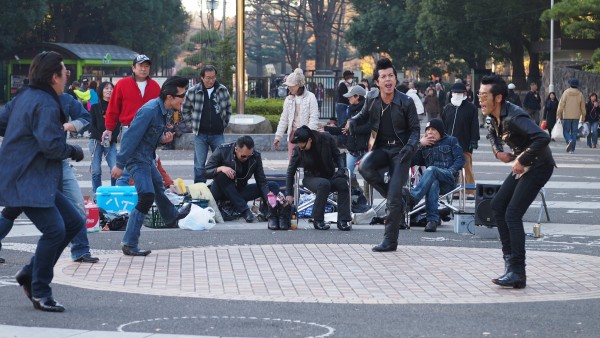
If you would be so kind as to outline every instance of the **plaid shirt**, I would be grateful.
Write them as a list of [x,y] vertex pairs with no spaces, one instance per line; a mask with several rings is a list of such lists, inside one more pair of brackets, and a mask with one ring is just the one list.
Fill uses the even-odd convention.
[[[204,101],[204,92],[203,83],[201,80],[198,84],[188,89],[184,103],[181,112],[183,122],[192,127],[193,132],[197,134],[200,126],[202,112]],[[214,85],[215,89],[212,94],[217,104],[215,108],[221,116],[223,123],[223,128],[227,127],[232,111],[232,106],[230,100],[230,95],[226,87],[217,81]]]

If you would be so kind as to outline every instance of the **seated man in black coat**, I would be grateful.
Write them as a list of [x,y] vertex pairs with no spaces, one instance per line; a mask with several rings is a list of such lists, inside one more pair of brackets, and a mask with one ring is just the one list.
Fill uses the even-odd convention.
[[[231,201],[233,208],[243,216],[247,223],[255,222],[255,217],[249,208],[247,202],[260,197],[266,205],[267,201],[267,195],[269,191],[273,192],[276,196],[279,192],[279,185],[275,182],[267,182],[263,167],[261,156],[259,152],[253,150],[254,146],[254,140],[249,136],[242,136],[234,143],[223,144],[214,151],[206,164],[206,177],[213,180],[210,190],[216,201],[223,200],[227,200]],[[256,183],[252,184],[248,184],[248,180],[254,175]]]
[[298,167],[304,167],[303,185],[317,195],[312,210],[313,226],[318,230],[328,230],[330,226],[324,223],[324,214],[328,196],[330,192],[337,191],[337,200],[338,214],[337,225],[338,229],[345,231],[351,230],[350,196],[349,181],[344,160],[340,153],[335,140],[330,134],[311,130],[305,125],[297,129],[290,143],[298,145],[294,148],[287,172],[287,191],[286,198],[289,203],[293,203],[293,187],[294,177]]

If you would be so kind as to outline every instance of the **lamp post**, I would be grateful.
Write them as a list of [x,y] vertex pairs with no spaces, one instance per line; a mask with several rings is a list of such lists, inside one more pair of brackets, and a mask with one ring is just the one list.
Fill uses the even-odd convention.
[[209,21],[209,28],[211,31],[214,30],[214,12],[218,7],[218,0],[207,0],[207,8],[210,12]]
[[[550,68],[549,72],[550,74],[548,91],[549,93],[554,91],[553,76],[553,64],[554,58],[553,54],[554,48],[554,21],[552,18],[550,21]],[[554,0],[551,0],[551,8],[552,10],[554,4]]]

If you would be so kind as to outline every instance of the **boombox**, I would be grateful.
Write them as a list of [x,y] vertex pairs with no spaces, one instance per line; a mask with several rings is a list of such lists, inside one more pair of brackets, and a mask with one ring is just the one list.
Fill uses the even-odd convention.
[[476,184],[475,209],[475,225],[480,225],[493,227],[497,226],[497,225],[494,219],[491,205],[491,201],[500,189],[501,185],[489,184]]

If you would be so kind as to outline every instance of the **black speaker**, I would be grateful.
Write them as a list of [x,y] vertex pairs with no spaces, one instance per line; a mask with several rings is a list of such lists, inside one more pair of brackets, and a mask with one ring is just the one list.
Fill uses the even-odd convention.
[[497,226],[493,217],[491,202],[493,198],[497,193],[502,185],[488,184],[476,184],[475,209],[475,225],[493,226]]

